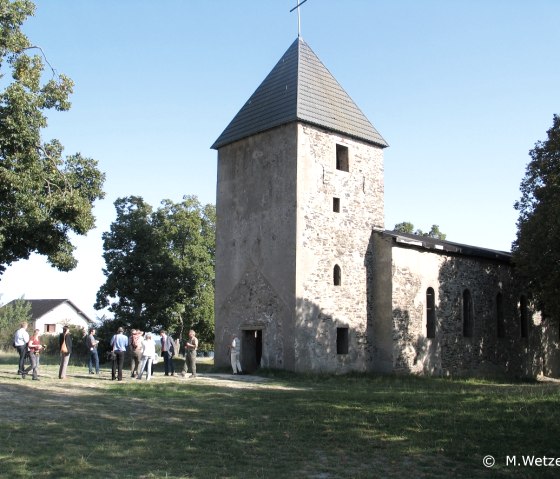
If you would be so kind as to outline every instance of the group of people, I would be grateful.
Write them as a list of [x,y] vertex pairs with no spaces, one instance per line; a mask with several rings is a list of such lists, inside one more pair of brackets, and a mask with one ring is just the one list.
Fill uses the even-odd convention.
[[[133,329],[130,338],[124,334],[124,329],[120,326],[110,342],[112,350],[112,380],[122,381],[124,361],[126,353],[129,348],[131,353],[131,377],[140,380],[146,370],[146,379],[150,380],[153,373],[153,367],[156,356],[156,347],[151,333],[145,333],[139,330]],[[175,371],[173,359],[176,353],[175,341],[165,330],[160,332],[161,342],[161,355],[163,359],[165,376],[175,376]],[[192,378],[196,378],[196,353],[198,349],[198,340],[194,330],[190,330],[185,347],[185,361],[182,372],[184,378],[190,370]]]
[[[112,365],[112,380],[123,381],[123,370],[126,353],[130,348],[131,358],[131,377],[141,380],[145,370],[147,380],[151,379],[156,358],[156,346],[152,335],[133,328],[130,338],[124,334],[124,328],[120,327],[110,341]],[[24,379],[31,370],[33,380],[39,380],[38,373],[40,354],[44,348],[39,339],[40,329],[35,329],[30,337],[27,331],[28,323],[23,321],[14,336],[14,346],[19,353],[18,374]],[[173,359],[176,353],[175,341],[167,331],[161,331],[161,355],[163,359],[165,376],[175,376],[175,369]],[[196,358],[198,347],[198,339],[194,330],[190,330],[185,346],[185,360],[181,374],[185,378],[190,371],[192,378],[196,378]],[[58,379],[65,379],[70,356],[72,352],[72,337],[68,326],[64,326],[59,338],[60,360]],[[100,374],[98,349],[99,341],[95,338],[96,328],[91,328],[85,338],[86,347],[89,351],[88,358],[89,374]],[[241,343],[237,335],[233,333],[229,347],[233,374],[242,374],[240,359],[240,349]],[[30,360],[30,364],[26,369],[25,362],[27,355]]]
[[[35,329],[32,336],[30,337],[27,331],[28,323],[24,322],[20,324],[20,328],[15,332],[13,345],[19,353],[18,373],[23,379],[28,375],[29,371],[32,371],[32,380],[39,380],[38,375],[39,361],[40,353],[43,348],[39,340],[39,330]],[[27,355],[29,355],[31,365],[25,369],[25,359]]]
[[[40,360],[40,354],[45,348],[41,343],[39,338],[40,334],[40,329],[35,329],[31,337],[27,331],[28,326],[28,322],[22,322],[19,329],[15,332],[13,344],[19,354],[18,373],[24,380],[31,370],[33,380],[40,380],[38,375]],[[72,338],[69,332],[68,326],[64,326],[63,331],[59,337],[60,356],[59,379],[65,379],[70,356],[72,352]],[[26,369],[25,365],[25,361],[28,356],[30,364]]]
[[[126,353],[130,348],[131,358],[131,377],[141,380],[145,370],[147,380],[151,379],[155,362],[157,357],[155,342],[151,333],[147,333],[134,329],[131,332],[130,338],[124,334],[124,328],[120,327],[110,340],[112,367],[112,380],[122,381]],[[24,379],[31,370],[33,380],[39,380],[38,374],[40,353],[44,348],[39,339],[40,329],[35,329],[31,338],[27,332],[28,322],[22,322],[15,334],[13,344],[19,354],[18,373]],[[59,379],[65,379],[68,365],[73,347],[71,334],[68,326],[63,326],[63,330],[59,337],[58,343],[60,355]],[[198,339],[194,330],[190,330],[185,346],[185,361],[181,375],[185,378],[190,371],[192,378],[196,378],[196,356],[198,348]],[[165,376],[176,375],[173,360],[175,354],[175,340],[165,331],[161,331],[161,349],[164,365]],[[88,351],[88,363],[89,373],[98,375],[100,371],[98,350],[99,340],[95,337],[97,329],[91,328],[85,336],[85,344]],[[27,356],[30,360],[30,366],[24,367]]]

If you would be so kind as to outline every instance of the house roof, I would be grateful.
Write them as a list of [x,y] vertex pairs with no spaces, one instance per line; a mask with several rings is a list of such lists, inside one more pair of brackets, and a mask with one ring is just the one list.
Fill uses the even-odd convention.
[[383,138],[302,38],[297,38],[261,84],[214,143],[211,148],[218,149],[228,144],[281,125],[297,121],[307,123],[382,147],[389,146]]
[[[92,324],[93,320],[90,318],[82,311],[71,301],[67,299],[23,299],[27,302],[31,304],[31,312],[32,320],[35,321],[39,319],[46,314],[62,304],[67,303],[81,316],[85,319],[87,323]],[[7,306],[13,303],[18,300],[13,300],[5,306]]]
[[387,230],[383,231],[379,230],[373,230],[386,237],[391,238],[397,246],[420,248],[437,252],[448,253],[466,256],[470,256],[494,260],[507,263],[511,263],[512,254],[508,252],[484,248],[442,240],[430,237],[403,233]]

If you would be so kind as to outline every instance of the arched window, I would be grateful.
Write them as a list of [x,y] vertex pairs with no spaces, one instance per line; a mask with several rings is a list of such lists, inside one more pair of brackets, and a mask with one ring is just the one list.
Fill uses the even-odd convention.
[[341,284],[341,269],[339,265],[335,265],[333,271],[333,284],[336,286],[340,286]]
[[469,338],[473,337],[474,333],[474,327],[473,306],[471,292],[466,288],[463,293],[463,337]]
[[528,338],[529,321],[528,316],[528,310],[527,297],[523,295],[520,297],[519,308],[520,320],[521,338]]
[[435,338],[436,332],[436,325],[435,302],[435,294],[433,288],[429,287],[426,292],[426,327],[427,329],[426,334],[427,338]]
[[497,338],[505,338],[505,324],[504,315],[503,296],[501,292],[496,295],[496,318]]

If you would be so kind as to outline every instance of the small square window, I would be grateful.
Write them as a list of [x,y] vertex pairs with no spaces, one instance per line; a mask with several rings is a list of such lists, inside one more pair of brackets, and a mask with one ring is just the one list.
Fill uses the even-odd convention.
[[340,211],[340,198],[333,197],[333,212],[335,212],[339,213]]
[[347,327],[337,328],[337,345],[336,343],[337,350],[337,354],[348,354],[349,348],[349,331]]
[[44,327],[44,332],[47,333],[55,333],[56,331],[56,324],[45,324]]
[[348,147],[342,145],[336,144],[336,169],[347,172],[349,171],[349,156]]

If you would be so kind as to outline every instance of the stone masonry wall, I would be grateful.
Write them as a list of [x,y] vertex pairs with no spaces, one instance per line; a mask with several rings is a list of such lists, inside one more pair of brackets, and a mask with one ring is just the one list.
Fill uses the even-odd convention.
[[[296,221],[296,124],[289,124],[230,144],[220,149],[218,161],[216,248],[215,336],[216,365],[229,366],[228,345],[232,333],[257,329],[262,331],[262,354],[260,366],[294,369],[294,336]],[[247,351],[241,352],[241,362],[255,363],[255,358],[244,358]]]
[[[511,265],[507,263],[466,256],[452,255],[407,247],[393,246],[393,320],[394,370],[398,372],[406,372],[449,375],[504,374],[515,376],[534,376],[541,371],[543,353],[540,317],[529,308],[529,322],[528,337],[521,338],[519,300],[524,291],[516,284]],[[430,287],[435,291],[436,319],[436,332],[434,340],[426,338],[426,291]],[[471,292],[474,316],[474,333],[472,338],[463,337],[463,293],[466,288]],[[503,338],[498,338],[497,327],[497,294],[502,293],[505,334]]]
[[[383,162],[382,149],[310,126],[299,124],[298,129],[297,262],[296,292],[297,302],[295,350],[297,370],[340,372],[366,369],[367,308],[366,273],[365,259],[372,228],[382,228],[384,219]],[[338,327],[349,328],[349,354],[337,354],[336,341]],[[349,172],[336,169],[336,144],[348,147],[349,157]],[[341,266],[341,286],[333,285],[333,272],[335,265]],[[340,198],[340,212],[333,212],[333,197]]]

